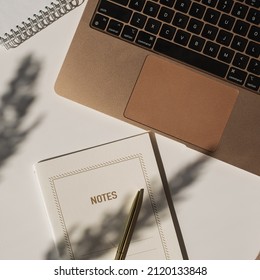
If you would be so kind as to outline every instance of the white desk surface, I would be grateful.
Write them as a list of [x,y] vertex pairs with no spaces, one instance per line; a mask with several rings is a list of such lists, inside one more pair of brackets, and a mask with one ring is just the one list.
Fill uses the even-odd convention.
[[[52,238],[42,199],[33,172],[32,165],[42,159],[130,136],[142,132],[140,129],[65,99],[55,94],[53,86],[76,27],[84,8],[84,4],[47,28],[17,48],[7,51],[2,48],[0,52],[1,73],[0,78],[0,222],[1,226],[0,237],[0,259],[46,259],[53,246]],[[176,210],[190,259],[254,259],[260,250],[260,178],[219,161],[207,157],[167,138],[157,135],[158,143],[171,189]],[[22,75],[18,73],[18,69],[27,58],[30,71],[38,73],[33,81],[21,80]],[[31,91],[35,100],[29,105],[23,102]],[[27,112],[22,112],[23,117],[18,118],[15,109],[27,108]],[[3,96],[11,98],[10,106],[3,106]],[[15,101],[20,95],[24,95],[16,104]]]

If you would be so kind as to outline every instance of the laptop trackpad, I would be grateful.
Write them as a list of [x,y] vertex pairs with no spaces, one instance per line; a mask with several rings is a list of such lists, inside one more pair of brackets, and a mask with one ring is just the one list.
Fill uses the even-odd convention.
[[146,59],[127,106],[124,114],[126,118],[130,119],[156,130],[172,136],[197,146],[208,151],[212,151],[216,150],[227,122],[231,113],[238,94],[237,90],[222,83],[191,70],[186,67],[152,55],[149,55]]

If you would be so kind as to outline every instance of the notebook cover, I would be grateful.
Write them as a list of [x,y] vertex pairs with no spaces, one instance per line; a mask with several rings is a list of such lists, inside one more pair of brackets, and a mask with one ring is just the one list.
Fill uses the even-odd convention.
[[155,152],[158,156],[158,151],[151,141],[149,134],[145,133],[140,135],[84,150],[39,162],[35,166],[35,170],[43,196],[56,244],[61,258],[68,259],[114,259],[122,231],[133,199],[138,189],[144,188],[144,196],[141,209],[130,246],[127,255],[126,259],[184,259],[186,255],[177,220],[174,211],[169,191],[166,185],[166,178],[162,172],[162,162],[156,161]]

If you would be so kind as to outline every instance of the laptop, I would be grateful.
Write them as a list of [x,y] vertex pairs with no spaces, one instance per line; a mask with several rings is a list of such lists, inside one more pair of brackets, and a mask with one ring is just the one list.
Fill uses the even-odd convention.
[[260,47],[259,40],[260,0],[195,0],[88,0],[87,4],[55,84],[55,90],[59,95],[124,121],[155,132],[180,142],[191,148],[260,176],[260,72],[259,59]]

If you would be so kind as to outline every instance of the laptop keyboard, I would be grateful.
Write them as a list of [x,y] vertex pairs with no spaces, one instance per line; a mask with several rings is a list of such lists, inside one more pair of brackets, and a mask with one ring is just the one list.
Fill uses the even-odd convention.
[[240,0],[236,1],[230,0],[136,0],[100,0],[92,19],[91,26],[96,29],[162,55],[185,63],[230,82],[259,94],[260,78],[260,63],[259,59],[260,49],[260,0]]

